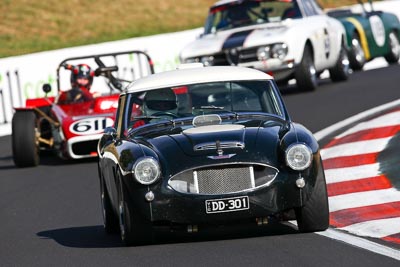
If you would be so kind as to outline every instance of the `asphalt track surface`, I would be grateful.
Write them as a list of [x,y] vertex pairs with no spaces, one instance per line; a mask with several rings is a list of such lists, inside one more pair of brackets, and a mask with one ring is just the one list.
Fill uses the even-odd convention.
[[[99,187],[95,160],[73,161],[63,161],[51,156],[43,157],[40,166],[33,168],[16,169],[12,161],[10,136],[0,137],[0,266],[178,266],[241,266],[245,265],[278,266],[398,266],[399,261],[355,246],[314,233],[300,234],[293,225],[273,223],[263,228],[249,229],[220,229],[194,236],[183,234],[160,234],[156,245],[137,247],[123,247],[117,236],[110,236],[103,233],[99,193]],[[294,85],[283,89],[282,93],[292,119],[303,124],[315,133],[331,125],[364,111],[400,98],[400,65],[354,73],[347,82],[333,84],[328,80],[322,80],[316,92],[299,92]],[[379,242],[400,252],[400,246],[372,239],[370,241]],[[321,140],[321,145],[327,144],[329,137]]]

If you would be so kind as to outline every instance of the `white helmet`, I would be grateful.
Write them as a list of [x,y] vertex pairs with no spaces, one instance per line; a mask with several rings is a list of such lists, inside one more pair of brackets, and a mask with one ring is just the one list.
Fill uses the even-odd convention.
[[172,113],[176,115],[178,110],[177,99],[175,94],[172,89],[168,88],[153,90],[146,92],[144,98],[143,111],[145,116],[150,116],[158,113],[162,116],[163,113]]

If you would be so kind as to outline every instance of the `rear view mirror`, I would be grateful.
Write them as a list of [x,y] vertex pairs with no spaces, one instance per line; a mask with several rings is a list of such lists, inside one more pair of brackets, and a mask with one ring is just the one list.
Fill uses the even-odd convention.
[[43,92],[47,95],[50,91],[51,93],[51,85],[47,83],[45,84],[43,84],[42,88]]

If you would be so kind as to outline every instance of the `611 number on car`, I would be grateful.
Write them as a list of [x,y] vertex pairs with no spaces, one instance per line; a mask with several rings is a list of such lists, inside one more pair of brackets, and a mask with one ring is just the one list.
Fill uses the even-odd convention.
[[77,121],[71,124],[69,128],[70,132],[79,135],[86,135],[91,134],[102,133],[106,127],[111,126],[113,125],[113,121],[111,118],[103,117],[97,117],[93,118],[88,118]]

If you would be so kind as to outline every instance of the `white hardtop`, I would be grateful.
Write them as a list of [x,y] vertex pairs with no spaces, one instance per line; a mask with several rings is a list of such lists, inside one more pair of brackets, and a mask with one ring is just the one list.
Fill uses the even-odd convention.
[[128,86],[127,91],[128,93],[146,91],[160,88],[181,86],[185,85],[202,83],[213,82],[235,81],[258,80],[271,80],[274,78],[267,74],[257,70],[249,68],[233,66],[213,66],[209,67],[203,67],[180,69],[153,74],[139,79]]

